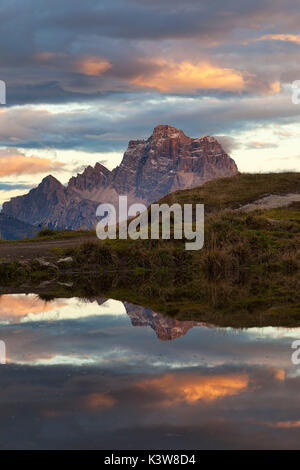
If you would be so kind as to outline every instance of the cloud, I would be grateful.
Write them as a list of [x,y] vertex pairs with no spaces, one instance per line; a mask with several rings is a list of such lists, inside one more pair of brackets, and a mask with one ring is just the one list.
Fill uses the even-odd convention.
[[161,92],[184,92],[195,91],[199,89],[209,89],[207,90],[218,89],[228,91],[240,91],[244,89],[245,83],[243,76],[240,72],[227,68],[223,68],[207,63],[197,63],[195,64],[185,61],[178,63],[171,61],[167,61],[163,59],[157,59],[154,63],[158,66],[158,70],[151,75],[142,74],[130,81],[138,86],[155,89]]
[[32,185],[20,183],[16,183],[16,184],[9,182],[0,182],[0,191],[11,191],[28,189],[32,188]]
[[39,298],[38,296],[25,296],[22,294],[18,294],[14,295],[6,295],[0,296],[0,315],[1,321],[19,321],[23,317],[30,314],[36,314],[44,312],[48,312],[57,308],[60,308],[65,305],[64,300],[56,300],[52,302],[47,303]]
[[280,93],[281,89],[281,86],[280,81],[277,80],[275,81],[271,83],[270,82],[269,90],[269,94],[276,94]]
[[[190,136],[235,134],[241,130],[258,129],[276,123],[283,125],[299,121],[300,107],[291,104],[291,92],[286,85],[300,77],[300,67],[295,58],[298,48],[298,0],[287,0],[283,9],[281,0],[226,1],[226,10],[221,0],[208,2],[169,0],[151,2],[144,0],[87,0],[83,3],[78,0],[53,0],[50,7],[49,0],[40,0],[41,7],[36,9],[35,0],[16,2],[2,0],[0,10],[3,26],[0,31],[0,41],[6,44],[0,57],[1,77],[7,84],[7,107],[0,110],[0,146],[30,149],[31,154],[38,155],[37,149],[48,147],[60,150],[69,149],[87,152],[124,152],[130,139],[148,137],[157,122],[165,122],[183,129]],[[272,137],[253,137],[248,140],[272,140]],[[84,158],[76,166],[91,163]],[[19,21],[26,16],[26,22]]]
[[267,34],[255,39],[258,41],[264,41],[268,40],[273,41],[292,42],[293,42],[300,45],[300,35],[298,34]]
[[234,150],[239,149],[241,145],[242,144],[235,139],[235,138],[228,136],[215,136],[215,137],[221,145],[225,152],[229,154]]
[[190,405],[196,404],[200,400],[207,402],[211,402],[223,397],[237,395],[247,390],[249,382],[249,377],[245,374],[235,374],[220,376],[203,377],[192,375],[193,376],[178,374],[167,374],[158,378],[149,379],[145,380],[138,385],[148,392],[152,390],[161,394],[162,406],[173,406],[181,402],[185,402]]
[[62,106],[58,109],[54,108],[48,110],[32,107],[18,107],[6,108],[0,112],[0,145],[8,147],[29,148],[77,149],[87,152],[125,152],[129,140],[136,138],[148,138],[154,128],[160,121],[181,129],[190,137],[199,137],[203,135],[221,135],[232,134],[247,129],[255,129],[272,124],[284,125],[290,123],[298,123],[300,115],[300,106],[293,105],[289,96],[280,94],[254,97],[250,96],[223,98],[206,97],[195,95],[170,96],[143,92],[145,93],[125,95],[121,93],[110,96],[91,105]]
[[38,52],[38,53],[34,55],[34,59],[38,62],[50,62],[58,58],[63,58],[64,60],[67,56],[65,53],[61,52],[55,52],[41,51],[43,52]]
[[[41,0],[42,8],[36,9],[34,0],[28,0],[17,5],[8,0],[1,0],[1,16],[4,24],[0,32],[0,42],[6,43],[6,38],[11,37],[1,55],[1,76],[8,84],[8,105],[27,103],[52,103],[96,101],[106,95],[119,92],[128,93],[145,89],[176,93],[193,92],[197,90],[210,90],[212,94],[222,90],[238,93],[245,91],[255,94],[259,88],[265,93],[280,92],[279,82],[289,73],[297,74],[299,67],[296,62],[291,68],[296,49],[284,47],[284,54],[278,51],[278,42],[299,41],[299,35],[289,33],[297,30],[298,3],[294,0],[287,0],[284,11],[280,0],[255,0],[241,3],[237,0],[228,0],[225,14],[223,1],[201,2],[191,0],[184,2],[175,1],[152,2],[129,0],[102,1],[88,0],[83,3],[78,0],[66,1],[53,0],[51,9],[47,0]],[[18,18],[26,17],[27,21],[20,24]],[[281,41],[258,39],[272,37]],[[251,87],[251,75],[254,79]]]
[[300,428],[300,420],[296,420],[298,421],[282,421],[275,423],[270,423],[269,425],[270,427],[281,428]]
[[253,141],[248,144],[247,143],[247,148],[252,149],[260,149],[271,148],[275,148],[279,145],[275,144],[277,143],[259,141]]
[[34,174],[43,173],[56,170],[61,169],[63,165],[63,163],[57,161],[53,161],[47,158],[42,158],[34,156],[26,156],[22,153],[20,153],[17,149],[11,148],[12,149],[0,150],[0,176],[18,175],[25,174]]
[[102,58],[96,57],[87,57],[80,60],[76,63],[74,68],[75,70],[76,71],[85,75],[92,76],[97,76],[102,74],[108,70],[112,67],[112,64],[108,61]]
[[95,411],[99,411],[103,409],[115,407],[116,401],[113,397],[108,394],[102,393],[92,393],[85,398],[85,401],[88,407]]

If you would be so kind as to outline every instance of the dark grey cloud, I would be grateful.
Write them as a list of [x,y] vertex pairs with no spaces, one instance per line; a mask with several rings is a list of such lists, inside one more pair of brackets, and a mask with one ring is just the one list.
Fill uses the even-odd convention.
[[[114,92],[131,92],[137,89],[130,80],[141,73],[152,74],[158,66],[154,59],[161,57],[169,59],[198,61],[209,60],[228,68],[234,68],[253,75],[253,85],[247,91],[266,90],[270,81],[280,78],[288,79],[300,69],[293,59],[296,53],[296,44],[273,41],[254,41],[265,33],[297,33],[299,20],[298,2],[294,0],[230,1],[213,0],[209,2],[189,1],[149,1],[127,0],[104,1],[88,0],[84,2],[77,0],[26,0],[2,0],[0,8],[0,41],[4,46],[0,56],[1,78],[7,81],[9,105],[27,103],[48,103],[93,101]],[[99,76],[86,76],[75,67],[76,63],[90,56],[100,57],[111,63],[111,68]],[[40,53],[52,54],[51,58],[41,60]],[[218,94],[217,90],[207,94]],[[199,94],[207,92],[200,90]]]
[[290,94],[254,98],[250,97],[225,99],[207,99],[183,97],[162,98],[157,94],[146,93],[137,95],[131,94],[127,97],[123,94],[111,96],[96,102],[91,106],[82,109],[80,104],[71,110],[64,108],[59,112],[48,111],[41,109],[33,109],[20,107],[8,108],[0,116],[0,145],[9,147],[28,148],[76,149],[94,152],[125,151],[128,141],[133,138],[148,138],[151,134],[154,127],[159,124],[168,124],[183,129],[186,134],[192,137],[198,137],[204,135],[229,136],[233,137],[238,131],[268,126],[269,122],[281,124],[298,123],[300,115],[300,106],[292,105]]
[[[0,146],[23,148],[75,149],[90,152],[123,152],[131,138],[147,138],[157,124],[166,123],[182,129],[190,136],[212,135],[232,137],[241,130],[267,126],[271,123],[287,124],[299,121],[300,107],[292,104],[285,85],[300,77],[300,64],[296,59],[299,46],[291,41],[261,40],[267,34],[297,34],[299,19],[298,0],[227,1],[215,0],[209,2],[169,0],[160,1],[128,0],[104,1],[54,0],[2,0],[0,7],[0,41],[4,46],[0,58],[0,79],[7,81],[7,107],[0,116]],[[215,89],[210,87],[209,79],[204,80],[203,86],[178,90],[172,85],[176,80],[176,71],[172,75],[172,66],[185,63],[199,68],[192,72],[201,74],[201,64],[211,64],[215,72],[229,69],[235,77],[242,76],[243,87],[222,87],[222,83]],[[151,86],[161,72],[170,86],[165,91]],[[229,152],[239,144],[227,138],[222,140]],[[269,96],[270,91],[281,82],[281,94]],[[55,111],[51,104],[63,106],[59,112]],[[44,112],[34,107],[29,105],[43,105]],[[192,73],[187,67],[185,82]]]

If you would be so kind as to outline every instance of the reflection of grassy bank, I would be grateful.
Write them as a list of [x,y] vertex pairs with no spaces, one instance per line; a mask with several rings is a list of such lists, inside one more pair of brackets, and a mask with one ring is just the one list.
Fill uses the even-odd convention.
[[81,279],[78,293],[82,296],[92,297],[101,295],[149,307],[155,311],[166,314],[181,320],[195,320],[224,325],[238,326],[271,325],[291,326],[300,325],[300,281],[296,275],[290,275],[284,279],[277,273],[268,274],[242,273],[239,279],[231,280],[209,280],[198,273],[191,274],[175,272],[161,273],[134,274],[119,276],[108,276],[105,281],[101,278],[93,282],[92,278],[83,285]]
[[[56,297],[78,297],[85,298],[106,297],[146,306],[157,312],[165,314],[181,320],[198,320],[222,326],[232,326],[239,327],[267,325],[278,326],[300,326],[300,280],[296,273],[287,275],[283,278],[279,272],[267,273],[252,273],[248,271],[240,272],[239,278],[229,279],[210,280],[199,272],[181,272],[177,270],[158,270],[145,272],[129,271],[113,273],[83,275],[67,275],[53,283],[46,286],[37,284],[23,287],[11,287],[5,292],[38,292],[46,301]],[[68,286],[68,281],[74,284]]]

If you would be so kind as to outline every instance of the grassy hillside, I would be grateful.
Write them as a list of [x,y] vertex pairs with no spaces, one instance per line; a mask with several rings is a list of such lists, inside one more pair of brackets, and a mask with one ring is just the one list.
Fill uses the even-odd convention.
[[270,173],[268,174],[238,174],[232,177],[219,179],[211,181],[199,187],[175,192],[167,196],[160,201],[170,204],[176,202],[182,204],[188,203],[197,204],[203,203],[208,211],[221,210],[227,208],[235,209],[240,206],[251,202],[265,195],[274,194],[300,193],[300,173]]
[[[71,256],[74,261],[59,266],[59,271],[53,267],[41,267],[35,260],[29,265],[0,266],[0,277],[2,285],[25,280],[36,284],[44,280],[62,275],[64,279],[79,279],[72,292],[79,288],[81,296],[99,295],[102,289],[104,295],[137,303],[180,318],[194,318],[226,325],[242,326],[258,324],[283,325],[300,325],[300,202],[293,203],[288,206],[248,213],[233,210],[240,206],[268,194],[300,193],[300,174],[285,174],[255,175],[240,175],[207,183],[202,187],[174,193],[163,199],[164,203],[203,203],[210,209],[206,211],[205,228],[205,244],[202,250],[192,252],[185,250],[185,240],[113,240],[90,242],[76,247],[58,251],[56,256]],[[112,272],[115,280],[106,283]],[[94,286],[94,280],[101,278]]]

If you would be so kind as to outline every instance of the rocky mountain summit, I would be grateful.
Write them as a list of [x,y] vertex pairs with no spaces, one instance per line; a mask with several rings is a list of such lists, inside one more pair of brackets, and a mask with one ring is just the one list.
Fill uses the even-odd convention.
[[58,180],[51,176],[46,177],[37,188],[33,189],[26,195],[13,198],[3,205],[3,213],[33,225],[41,225],[59,229],[67,228],[72,229],[91,228],[96,224],[95,214],[98,204],[107,202],[117,204],[119,195],[127,195],[129,203],[141,202],[147,205],[176,190],[195,187],[215,178],[231,176],[238,172],[236,164],[222,148],[218,141],[213,137],[191,138],[185,135],[183,131],[167,125],[158,125],[154,130],[152,135],[146,140],[131,140],[120,165],[111,172],[98,162],[94,167],[88,166],[83,173],[71,178],[67,186],[63,186]]
[[160,125],[155,128],[151,137],[147,140],[130,141],[121,164],[116,170],[112,181],[115,188],[126,193],[134,192],[135,196],[149,203],[158,200],[165,195],[176,190],[189,188],[200,185],[213,178],[231,176],[237,172],[236,164],[224,151],[215,138],[211,137],[205,137],[194,139],[188,137],[180,130],[170,126]]

